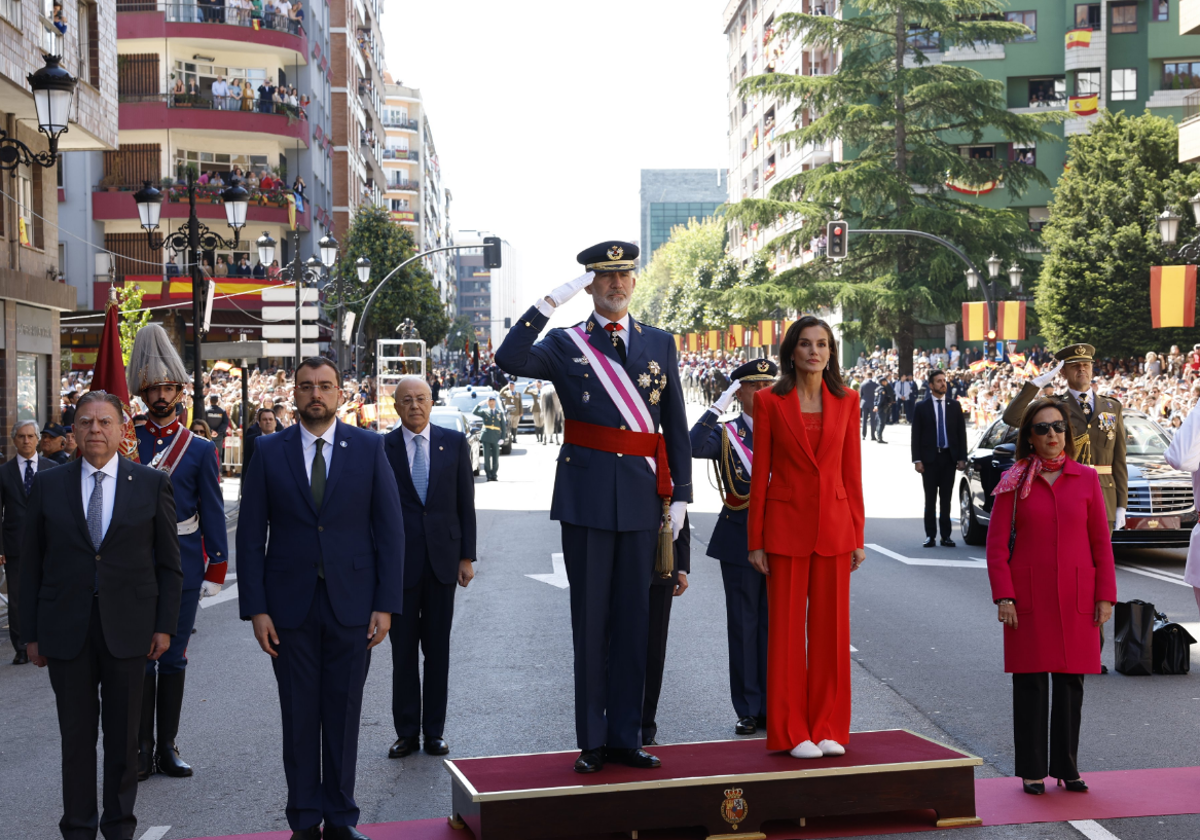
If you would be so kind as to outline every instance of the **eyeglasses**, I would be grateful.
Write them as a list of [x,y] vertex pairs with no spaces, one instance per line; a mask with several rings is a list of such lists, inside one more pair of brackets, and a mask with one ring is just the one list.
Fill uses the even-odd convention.
[[430,398],[423,395],[415,397],[410,396],[400,399],[400,404],[406,407],[410,407],[414,405],[423,406],[432,402]]
[[339,389],[334,383],[324,382],[317,384],[306,382],[295,386],[295,390],[300,393],[307,395],[311,395],[315,390],[327,395],[333,393]]
[[1052,428],[1057,434],[1064,434],[1066,431],[1066,424],[1062,421],[1056,421],[1051,423],[1037,423],[1032,425],[1031,429],[1033,433],[1038,436],[1046,436]]

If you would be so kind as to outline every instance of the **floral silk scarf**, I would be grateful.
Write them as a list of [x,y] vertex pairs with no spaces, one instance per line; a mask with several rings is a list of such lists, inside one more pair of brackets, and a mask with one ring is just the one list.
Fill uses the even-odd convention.
[[1043,472],[1055,472],[1062,469],[1067,459],[1067,455],[1064,451],[1055,458],[1047,460],[1035,454],[1019,460],[1003,476],[993,492],[993,496],[997,496],[1002,493],[1012,491],[1019,488],[1019,499],[1027,498],[1033,484],[1034,479]]

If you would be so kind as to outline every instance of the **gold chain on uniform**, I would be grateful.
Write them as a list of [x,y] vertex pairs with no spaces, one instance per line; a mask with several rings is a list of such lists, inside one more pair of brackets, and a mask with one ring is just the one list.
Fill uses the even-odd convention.
[[721,463],[729,480],[728,482],[729,488],[726,494],[726,499],[731,495],[743,502],[737,506],[730,506],[726,501],[725,506],[733,511],[739,511],[747,509],[749,505],[749,493],[743,495],[737,491],[733,480],[735,475],[732,460],[732,446],[728,438],[729,432],[727,426],[722,426],[721,449]]

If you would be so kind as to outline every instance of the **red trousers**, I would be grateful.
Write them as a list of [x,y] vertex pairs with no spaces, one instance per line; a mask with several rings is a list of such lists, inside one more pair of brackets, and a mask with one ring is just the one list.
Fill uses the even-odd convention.
[[851,709],[849,597],[850,553],[832,557],[816,555],[791,557],[768,554],[769,573],[768,579],[767,750],[790,750],[807,739],[817,743],[828,738],[846,746],[849,738]]

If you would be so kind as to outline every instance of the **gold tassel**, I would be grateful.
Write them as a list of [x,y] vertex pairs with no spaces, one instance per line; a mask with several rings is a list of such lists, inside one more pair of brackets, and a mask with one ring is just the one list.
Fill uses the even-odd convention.
[[663,505],[662,524],[660,528],[656,558],[655,572],[665,579],[672,576],[674,569],[673,544],[673,530],[670,512],[670,503],[669,499],[663,499]]
[[1086,430],[1083,434],[1075,437],[1076,454],[1075,459],[1077,463],[1092,466],[1092,451],[1090,433]]

